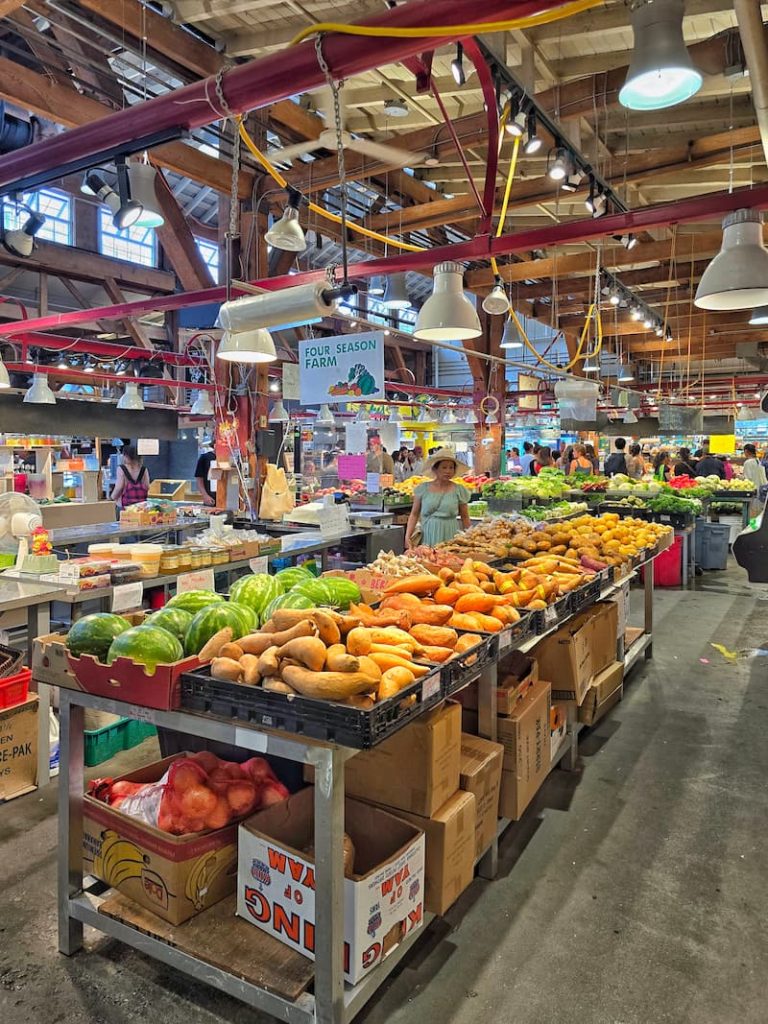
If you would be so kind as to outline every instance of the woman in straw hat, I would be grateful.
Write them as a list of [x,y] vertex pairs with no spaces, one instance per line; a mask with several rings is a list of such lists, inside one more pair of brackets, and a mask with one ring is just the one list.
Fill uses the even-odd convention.
[[451,540],[459,530],[458,518],[463,529],[469,528],[470,522],[468,510],[469,492],[464,486],[453,482],[453,477],[467,473],[470,467],[459,462],[451,449],[441,448],[427,459],[425,471],[432,474],[433,480],[421,484],[414,490],[414,502],[405,531],[406,546],[414,547],[420,542],[431,547],[441,542]]

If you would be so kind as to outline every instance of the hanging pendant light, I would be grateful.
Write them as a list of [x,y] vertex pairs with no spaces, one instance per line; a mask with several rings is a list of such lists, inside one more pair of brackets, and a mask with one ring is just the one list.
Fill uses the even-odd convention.
[[9,374],[7,368],[1,358],[0,361],[0,389],[10,388],[10,381]]
[[635,379],[634,374],[629,364],[621,363],[619,367],[619,371],[616,379],[621,382],[627,382]]
[[694,302],[697,307],[710,310],[744,310],[768,304],[768,253],[763,243],[763,231],[760,213],[756,210],[742,209],[727,215],[723,221],[723,236],[721,250],[708,265],[699,283]]
[[389,423],[401,423],[401,417],[400,408],[397,406],[392,406],[389,413],[388,420]]
[[584,362],[583,367],[583,372],[588,373],[600,373],[600,367],[599,363],[594,356],[588,356]]
[[315,421],[315,426],[320,427],[333,427],[337,424],[335,418],[328,404],[323,403],[321,406]]
[[128,172],[131,198],[142,206],[142,210],[134,225],[139,227],[156,228],[161,226],[166,222],[158,202],[156,190],[156,170],[151,164],[143,162],[134,162],[129,165]]
[[360,407],[355,417],[354,423],[366,423],[370,421],[370,415],[364,407]]
[[441,425],[453,425],[457,423],[457,418],[452,408],[448,407],[443,413],[440,420]]
[[301,192],[289,186],[288,191],[288,202],[280,219],[273,224],[264,237],[267,244],[283,251],[304,252],[307,247],[305,234],[299,220],[299,209],[301,201]]
[[42,373],[35,373],[31,385],[24,395],[23,402],[31,404],[56,404],[56,398],[48,383],[47,375]]
[[463,289],[463,266],[454,262],[443,262],[434,267],[433,293],[426,301],[419,311],[413,337],[418,339],[435,341],[446,340],[467,340],[480,336],[482,330],[477,312],[473,304],[466,296]]
[[190,415],[209,416],[214,416],[214,410],[210,395],[208,391],[199,390],[190,411]]
[[272,362],[278,359],[273,339],[268,331],[264,327],[256,330],[237,333],[225,331],[223,335],[216,354],[218,358],[230,362],[246,363],[250,364]]
[[433,421],[433,418],[430,414],[428,409],[425,406],[420,412],[415,422],[422,423],[429,423]]
[[473,407],[470,407],[466,415],[465,420],[466,425],[473,425],[479,423],[478,418]]
[[619,101],[626,108],[637,110],[656,110],[682,103],[698,92],[702,84],[702,75],[694,67],[684,41],[683,32],[684,0],[634,0],[631,6],[631,17],[634,40],[634,49],[626,80],[619,93]]
[[516,323],[513,317],[509,316],[506,321],[500,345],[501,349],[518,349],[523,348],[523,341]]
[[482,307],[485,312],[491,315],[502,315],[508,313],[510,306],[509,299],[505,290],[502,279],[499,275],[496,275],[494,285],[491,291],[483,300]]
[[485,416],[484,423],[489,426],[498,424],[498,418],[496,414],[491,412]]
[[384,296],[381,303],[389,309],[405,309],[411,307],[411,301],[408,296],[406,284],[406,277],[405,273],[398,273],[387,278],[385,288]]
[[278,399],[274,404],[269,414],[268,419],[268,423],[287,423],[289,420],[289,416],[284,406],[282,399]]
[[138,391],[138,384],[134,382],[127,383],[123,394],[117,403],[117,408],[121,410],[143,411],[145,406]]
[[623,420],[624,424],[630,425],[631,424],[636,424],[638,420],[636,415],[632,409],[628,409],[625,414]]

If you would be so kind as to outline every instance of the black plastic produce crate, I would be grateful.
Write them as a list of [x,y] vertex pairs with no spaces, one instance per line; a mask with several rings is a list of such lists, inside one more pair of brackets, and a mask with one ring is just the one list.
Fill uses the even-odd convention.
[[670,525],[674,528],[684,528],[694,525],[696,516],[695,512],[677,512],[663,513],[657,512],[653,514],[653,521],[665,524]]
[[441,677],[442,697],[448,697],[459,690],[478,677],[485,668],[497,660],[499,652],[498,635],[478,634],[476,634],[478,642],[476,646],[455,656],[448,661],[441,664]]
[[181,705],[183,709],[246,722],[267,728],[359,749],[369,748],[379,743],[443,699],[440,665],[393,697],[378,703],[371,710],[363,710],[332,701],[325,701],[264,690],[260,687],[212,679],[208,667],[181,676]]
[[653,513],[647,508],[619,504],[608,501],[604,501],[599,506],[598,511],[602,514],[610,513],[617,514],[623,518],[635,518],[647,521],[653,520]]
[[565,594],[545,609],[534,610],[531,614],[533,631],[534,635],[540,635],[547,632],[571,614],[570,594]]
[[600,594],[603,588],[603,581],[602,577],[599,573],[594,579],[570,592],[566,595],[569,599],[570,609],[571,613],[575,613],[592,604],[599,600]]

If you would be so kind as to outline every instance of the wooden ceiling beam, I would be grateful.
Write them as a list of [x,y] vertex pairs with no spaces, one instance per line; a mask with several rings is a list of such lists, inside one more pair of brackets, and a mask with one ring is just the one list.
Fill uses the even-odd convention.
[[155,196],[165,219],[163,224],[156,229],[157,237],[184,290],[193,291],[210,287],[218,282],[214,280],[210,271],[201,254],[186,218],[163,174],[159,172],[156,178]]
[[[47,273],[101,285],[108,276],[114,279],[128,291],[147,294],[175,292],[176,284],[174,275],[164,271],[110,258],[72,246],[63,246],[55,243],[37,240],[32,256],[23,260],[24,268],[33,273]],[[21,260],[0,247],[0,265],[16,267]]]
[[4,18],[18,10],[23,4],[25,0],[0,0],[0,18]]
[[[5,58],[0,57],[0,98],[16,104],[40,116],[69,128],[77,127],[103,118],[112,113],[109,107],[77,92],[74,86],[68,88]],[[196,148],[178,140],[153,148],[152,154],[157,163],[181,175],[225,193],[229,192],[231,184],[231,168],[227,162],[210,156]],[[239,177],[239,193],[241,198],[250,198],[255,174],[248,170],[241,170]]]

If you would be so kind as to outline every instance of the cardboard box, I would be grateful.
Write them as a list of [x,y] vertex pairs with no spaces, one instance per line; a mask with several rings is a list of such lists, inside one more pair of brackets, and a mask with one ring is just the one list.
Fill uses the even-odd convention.
[[626,580],[622,585],[614,597],[609,600],[617,606],[617,639],[623,636],[629,620],[630,606],[630,581]]
[[500,815],[511,820],[518,820],[547,776],[550,764],[550,683],[538,681],[518,704],[513,715],[498,718],[498,738],[504,749],[504,754],[500,800]]
[[595,677],[590,685],[583,703],[578,709],[578,720],[589,725],[593,724],[597,721],[621,699],[623,691],[623,685],[624,665],[622,661],[615,661]]
[[[497,712],[500,716],[512,714],[517,698],[539,679],[538,664],[534,658],[519,651],[513,651],[503,657],[498,663]],[[456,698],[464,708],[473,710],[478,708],[478,687],[470,686],[458,692]]]
[[49,634],[33,640],[32,677],[36,681],[86,692],[99,696],[162,710],[177,709],[180,705],[180,680],[183,673],[199,667],[201,663],[197,657],[188,657],[172,664],[157,666],[154,674],[149,675],[143,666],[127,658],[118,658],[110,665],[105,665],[89,654],[74,658],[66,648],[66,637],[62,634]]
[[[422,830],[378,807],[348,799],[345,803],[345,830],[355,847],[354,874],[344,879],[344,971],[347,981],[356,983],[407,935],[423,923],[425,839]],[[314,790],[310,786],[281,803],[254,815],[240,826],[237,889],[237,914],[309,958],[314,960],[315,889],[314,857],[306,852],[314,840]]]
[[429,818],[395,812],[424,831],[426,838],[425,907],[428,912],[443,915],[473,881],[476,844],[476,801],[473,793],[458,791]]
[[500,744],[473,735],[461,734],[461,754],[460,787],[462,791],[474,794],[476,804],[475,853],[475,861],[487,850],[496,835],[504,748]]
[[447,702],[421,716],[375,747],[359,753],[346,764],[345,781],[347,795],[430,818],[459,787],[461,732],[461,708],[453,702]]
[[565,737],[568,728],[569,708],[573,706],[563,702],[556,702],[552,701],[550,709],[550,765],[554,760],[556,755]]
[[[83,807],[83,843],[84,869],[170,923],[179,924],[208,908],[234,891],[236,883],[237,841],[237,824],[231,824],[222,829],[185,836],[172,836],[87,795]],[[121,777],[125,780],[143,783],[155,782],[162,778],[172,762],[184,754],[166,758]]]
[[37,742],[38,696],[32,693],[25,702],[4,710],[0,711],[0,801],[6,801],[35,790],[37,777]]
[[543,639],[532,652],[538,662],[541,678],[552,680],[552,698],[558,700],[570,700],[581,705],[592,678],[615,660],[616,652],[617,608],[613,602],[599,602],[578,614],[557,631]]

